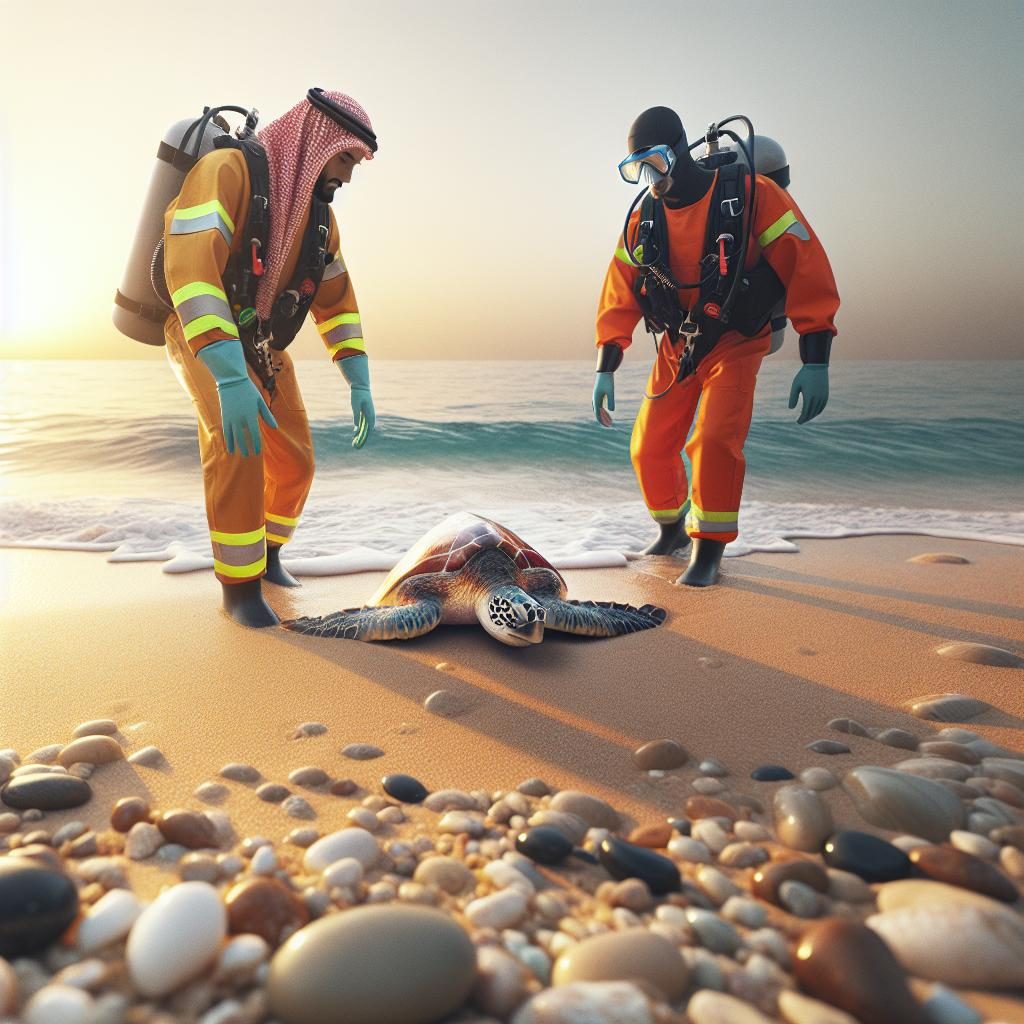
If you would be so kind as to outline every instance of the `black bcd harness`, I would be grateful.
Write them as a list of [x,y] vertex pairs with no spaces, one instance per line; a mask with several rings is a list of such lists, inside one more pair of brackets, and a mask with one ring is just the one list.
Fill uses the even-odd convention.
[[[684,340],[675,382],[685,380],[727,331],[734,331],[751,338],[765,327],[777,302],[785,295],[785,288],[763,256],[751,270],[742,269],[754,223],[748,205],[748,169],[736,159],[731,162],[714,163],[718,171],[707,219],[704,250],[698,282],[678,282],[672,274],[669,259],[668,230],[664,203],[647,193],[642,200],[637,235],[629,256],[639,263],[639,272],[633,289],[648,331],[653,335],[667,334],[671,341]],[[689,310],[680,302],[680,289],[699,289],[697,302]]]

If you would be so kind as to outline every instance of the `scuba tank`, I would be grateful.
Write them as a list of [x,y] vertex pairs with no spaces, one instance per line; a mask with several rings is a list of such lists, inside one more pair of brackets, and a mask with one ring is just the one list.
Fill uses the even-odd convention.
[[202,156],[214,149],[215,139],[228,134],[229,126],[219,115],[222,110],[236,111],[246,116],[245,126],[237,134],[253,132],[258,116],[257,111],[233,106],[205,107],[201,117],[180,120],[167,129],[157,151],[157,157],[121,284],[115,293],[112,317],[114,325],[123,335],[148,345],[161,346],[165,344],[163,324],[172,311],[153,283],[154,257],[163,238],[165,209],[179,192],[187,174]]

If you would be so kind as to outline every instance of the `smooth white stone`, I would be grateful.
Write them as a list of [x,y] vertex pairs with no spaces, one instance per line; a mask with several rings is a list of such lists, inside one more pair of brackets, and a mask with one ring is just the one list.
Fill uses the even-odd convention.
[[134,985],[143,995],[157,998],[168,994],[189,981],[207,967],[216,956],[227,931],[227,913],[216,888],[205,882],[185,882],[165,890],[142,913],[131,929],[126,948],[126,962]]
[[512,1019],[511,1024],[655,1024],[656,1019],[651,1002],[637,986],[628,982],[577,982],[544,990],[523,1005]]
[[[858,811],[865,820],[881,828],[892,830],[905,830],[936,842],[944,841],[952,830],[960,828],[965,820],[964,806],[956,795],[936,782],[906,772],[874,766],[862,766],[852,770],[844,777],[843,787],[853,800]],[[968,766],[956,765],[962,769]]]
[[687,1005],[687,1013],[693,1024],[773,1024],[772,1020],[761,1013],[750,1004],[730,995],[705,989],[696,993]]
[[892,844],[906,853],[916,848],[933,845],[930,841],[916,836],[908,835],[901,835],[889,840]]
[[323,879],[328,888],[343,887],[354,887],[362,881],[364,874],[363,864],[354,857],[346,857],[329,865],[323,872]]
[[263,876],[270,876],[278,869],[278,858],[276,853],[271,846],[263,846],[256,850],[250,862],[250,869],[253,874]]
[[813,918],[818,916],[822,909],[822,899],[820,894],[808,885],[797,880],[785,880],[779,887],[779,901],[783,907],[796,916],[803,918]]
[[517,889],[506,889],[475,900],[468,904],[464,911],[466,916],[476,928],[489,927],[499,929],[511,927],[519,923],[526,914],[528,903],[526,895]]
[[467,834],[474,837],[482,836],[485,831],[484,819],[477,813],[472,813],[464,811],[453,810],[445,813],[438,823],[438,830],[443,833],[460,834]]
[[375,812],[367,807],[359,807],[351,809],[346,816],[349,821],[355,826],[364,829],[369,832],[374,832],[378,830],[380,826],[380,822]]
[[484,868],[483,874],[499,889],[517,889],[529,897],[536,891],[533,883],[521,872],[506,861],[493,861]]
[[955,830],[950,835],[950,842],[957,849],[985,860],[994,861],[999,857],[999,845],[986,838],[967,831]]
[[24,1024],[89,1024],[94,1004],[92,997],[86,992],[71,986],[55,984],[50,984],[38,991],[28,1002],[23,1013]]
[[132,860],[143,860],[152,856],[164,843],[164,838],[158,827],[148,822],[139,821],[134,824],[127,835],[125,843],[125,853]]
[[750,821],[740,820],[735,823],[734,828],[734,833],[739,840],[746,842],[752,842],[767,841],[773,838],[771,831],[763,825]]
[[109,965],[99,958],[90,958],[73,963],[61,970],[54,976],[53,983],[66,985],[85,990],[92,990],[99,986],[109,972]]
[[818,852],[833,830],[833,822],[830,810],[815,790],[803,786],[789,785],[776,790],[773,805],[775,831],[780,842],[792,848],[808,852]]
[[719,906],[731,897],[739,896],[743,891],[722,872],[716,868],[708,865],[702,865],[697,869],[696,876],[697,883],[709,898]]
[[675,836],[669,842],[667,848],[668,852],[679,859],[692,863],[710,864],[713,858],[709,849],[704,843],[686,836]]
[[303,860],[304,867],[311,872],[321,872],[332,863],[345,858],[353,858],[359,861],[365,870],[373,866],[380,857],[380,848],[377,840],[368,832],[361,828],[353,827],[334,832],[318,840],[306,850]]
[[501,949],[493,946],[484,946],[477,949],[477,978],[473,998],[474,1004],[491,1016],[505,1020],[522,1001],[527,993],[527,977],[525,969],[518,959]]
[[221,976],[234,976],[246,974],[254,970],[261,964],[268,960],[271,951],[268,943],[260,936],[252,934],[240,934],[230,939],[221,951],[216,972]]
[[115,888],[105,893],[89,910],[80,923],[77,932],[77,944],[80,951],[87,954],[97,951],[114,942],[123,939],[129,932],[143,910],[143,906],[134,893],[127,889]]
[[729,898],[722,907],[720,912],[723,917],[731,922],[740,924],[748,928],[757,929],[764,925],[767,915],[765,908],[755,900],[737,895]]
[[729,843],[729,836],[718,823],[711,819],[700,819],[691,826],[691,834],[693,838],[702,842],[716,855],[722,851]]

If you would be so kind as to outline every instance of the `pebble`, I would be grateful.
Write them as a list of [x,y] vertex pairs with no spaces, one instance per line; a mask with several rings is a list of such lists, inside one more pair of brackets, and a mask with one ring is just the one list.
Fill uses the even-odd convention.
[[377,814],[378,820],[383,823],[394,825],[400,824],[406,820],[406,816],[400,807],[390,805],[380,810]]
[[672,826],[667,822],[656,824],[651,824],[637,827],[632,830],[627,838],[629,842],[652,849],[665,849],[673,834]]
[[477,975],[472,996],[473,1004],[484,1012],[504,1021],[528,995],[526,968],[511,954],[495,946],[482,946],[477,949]]
[[688,971],[678,949],[663,938],[642,929],[631,929],[626,931],[593,936],[585,939],[562,954],[555,963],[552,975],[553,986],[559,986],[584,981],[619,981],[640,980],[653,986],[668,1001],[675,1001],[681,997],[686,988]]
[[853,719],[840,717],[831,719],[827,724],[827,728],[831,730],[862,737],[870,737],[871,733],[868,728],[858,721]]
[[207,853],[191,852],[184,855],[178,863],[178,875],[184,881],[201,881],[211,883],[219,882],[222,875],[221,866],[215,857]]
[[364,873],[362,864],[354,858],[345,858],[330,865],[323,873],[324,884],[330,888],[340,887],[344,888],[357,886],[363,879]]
[[456,717],[470,710],[471,705],[469,701],[454,692],[444,689],[438,689],[427,696],[423,705],[427,711],[438,716],[448,718]]
[[741,946],[742,942],[740,935],[732,925],[711,911],[691,906],[684,911],[687,922],[693,930],[704,947],[715,953],[731,955]]
[[352,808],[345,817],[354,825],[364,829],[370,832],[375,832],[380,828],[380,823],[375,813],[371,810],[365,807]]
[[57,758],[58,763],[66,767],[82,762],[98,765],[125,759],[122,747],[115,739],[105,735],[93,735],[76,739],[62,749]]
[[954,992],[942,985],[936,984],[923,1004],[926,1013],[929,1019],[929,1024],[983,1024],[983,1016],[958,998]]
[[1001,848],[999,856],[999,861],[1001,866],[1006,873],[1019,881],[1024,881],[1024,852],[1012,846],[1006,846]]
[[851,752],[851,748],[847,745],[837,741],[825,739],[820,739],[807,744],[806,749],[819,754],[826,755],[833,755],[846,754]]
[[[734,842],[726,846],[721,852],[718,857],[720,863],[728,867],[739,868],[754,867],[770,859],[767,850],[747,842]],[[768,835],[762,838],[770,838]]]
[[[656,1024],[655,1007],[640,988],[629,982],[579,982],[547,989],[534,996],[522,1006],[511,1020],[511,1024]],[[489,1021],[476,1024],[495,1024]]]
[[69,842],[77,839],[88,831],[88,827],[85,822],[79,821],[69,821],[53,834],[51,842],[55,848],[62,846],[65,842]]
[[724,777],[728,775],[728,770],[724,764],[716,759],[709,758],[700,762],[698,769],[701,774],[714,777]]
[[715,867],[708,865],[701,865],[696,872],[696,882],[703,892],[717,905],[725,903],[729,898],[739,895],[744,891],[732,882],[729,877]]
[[356,827],[351,827],[332,833],[320,839],[306,850],[303,861],[306,870],[312,872],[320,872],[334,862],[346,857],[354,857],[367,869],[373,867],[380,856],[380,848],[377,840],[366,830]]
[[310,913],[300,897],[278,879],[257,876],[248,878],[234,885],[228,892],[225,898],[228,926],[230,934],[254,934],[259,936],[274,949],[310,921]]
[[943,841],[952,830],[960,828],[964,822],[964,811],[962,803],[955,795],[933,781],[890,769],[871,766],[862,766],[851,771],[844,777],[843,788],[851,796],[858,811],[865,820],[878,827],[895,831],[908,831],[934,841]]
[[1019,914],[983,897],[976,897],[977,903],[918,904],[880,913],[868,918],[867,925],[877,932],[907,970],[917,976],[955,986],[977,989],[1024,988],[1024,921]]
[[189,849],[212,848],[217,847],[217,832],[212,822],[201,813],[180,809],[174,809],[160,814],[156,821],[156,825],[166,841],[183,846]]
[[217,964],[217,977],[222,978],[240,979],[252,974],[258,967],[269,959],[272,947],[261,937],[254,934],[239,934],[229,940],[222,949]]
[[831,867],[827,869],[829,883],[828,894],[833,900],[852,904],[873,902],[875,898],[874,892],[866,882],[854,873]]
[[929,846],[913,849],[908,858],[918,870],[933,880],[975,891],[1003,902],[1014,903],[1019,899],[1020,895],[1016,886],[992,864],[961,850],[946,846]]
[[614,832],[622,826],[618,813],[605,801],[581,792],[570,790],[564,790],[555,795],[550,805],[553,810],[574,815],[582,819],[591,827],[606,828]]
[[771,782],[789,780],[795,777],[787,768],[777,765],[763,765],[754,769],[751,774],[751,778],[756,781],[767,782]]
[[694,821],[705,818],[725,818],[731,823],[738,818],[739,814],[735,807],[723,800],[705,796],[688,797],[684,807],[684,812],[688,818]]
[[715,819],[705,818],[697,821],[693,824],[691,830],[693,838],[702,842],[716,855],[721,853],[729,844],[729,836]]
[[573,843],[557,828],[542,825],[531,828],[519,833],[515,841],[515,849],[537,863],[548,865],[556,865],[565,860],[572,853]]
[[254,854],[250,862],[250,870],[254,875],[263,876],[270,876],[278,869],[278,858],[276,853],[271,846],[265,846],[258,849]]
[[850,1013],[859,1021],[869,1021],[873,1024],[926,1024],[926,1019],[908,988],[905,973],[885,943],[870,929],[859,923],[838,918],[829,918],[807,928],[800,939],[794,962],[794,973],[802,989],[809,995]]
[[814,918],[819,916],[823,909],[823,901],[820,894],[808,885],[797,880],[786,880],[779,885],[778,894],[778,903],[795,916],[803,918]]
[[128,889],[114,888],[105,893],[88,910],[79,923],[76,934],[77,947],[82,954],[89,955],[125,938],[144,909],[137,896]]
[[727,787],[720,779],[711,777],[700,777],[691,781],[691,787],[702,795],[713,796],[726,791]]
[[692,1024],[772,1024],[772,1018],[767,1017],[749,1003],[732,995],[703,989],[695,994],[687,1005],[687,1015]]
[[641,879],[627,879],[615,884],[609,894],[609,902],[611,906],[624,908],[636,914],[641,914],[652,909],[655,902],[648,886]]
[[125,845],[125,853],[128,858],[134,861],[143,860],[152,856],[164,844],[164,837],[157,826],[149,823],[140,821],[133,825],[126,836]]
[[256,789],[256,796],[261,800],[270,803],[282,803],[290,794],[290,790],[283,785],[271,782],[265,782]]
[[417,864],[413,877],[414,881],[426,885],[433,885],[452,895],[459,895],[472,886],[475,880],[472,873],[463,862],[455,858],[441,855],[430,857]]
[[1024,760],[987,756],[982,759],[983,768],[982,774],[989,777],[1005,781],[1024,789]]
[[938,757],[969,765],[975,765],[981,763],[981,756],[965,745],[945,741],[922,742],[917,751],[927,757]]
[[999,854],[999,847],[997,843],[968,831],[956,830],[950,833],[949,841],[957,849],[985,860],[993,861],[997,859]]
[[[227,933],[227,914],[216,889],[204,882],[184,882],[164,890],[139,916],[129,934],[125,956],[128,970],[135,988],[146,997],[159,998],[177,989],[200,973],[214,960]],[[188,942],[180,941],[183,934],[188,936]]]
[[382,788],[391,797],[404,803],[415,804],[422,803],[429,794],[425,786],[417,779],[409,775],[401,774],[391,774],[383,777],[381,781]]
[[67,774],[44,773],[19,776],[11,779],[0,788],[0,797],[4,804],[17,809],[62,810],[77,807],[89,801],[93,792],[86,781]]
[[773,838],[769,829],[762,825],[751,821],[741,821],[736,822],[733,828],[734,833],[739,840],[746,842],[754,842],[767,841]]
[[292,784],[308,788],[315,788],[325,784],[330,780],[327,772],[316,766],[307,766],[296,769],[289,773],[288,779]]
[[342,755],[353,760],[366,760],[378,758],[384,755],[384,751],[380,748],[371,744],[359,743],[346,745],[341,751]]
[[1016,826],[1004,826],[995,830],[990,834],[990,838],[998,843],[1012,846],[1024,852],[1024,825]]
[[756,929],[763,926],[767,918],[767,914],[763,906],[754,900],[749,898],[745,894],[732,896],[725,902],[720,911],[722,917],[733,923],[742,925],[747,928]]
[[658,853],[629,843],[615,836],[609,836],[601,842],[598,855],[601,864],[615,879],[638,878],[646,882],[652,893],[659,895],[681,890],[681,881],[678,869],[672,861]]
[[0,858],[0,957],[12,958],[25,956],[44,948],[60,936],[78,914],[79,900],[76,886],[66,874],[47,867],[30,858],[9,855]]
[[875,739],[880,743],[892,747],[910,750],[917,750],[919,741],[917,737],[905,730],[897,728],[888,728],[876,734]]
[[111,826],[118,832],[127,833],[138,822],[148,820],[150,813],[149,804],[143,799],[139,797],[125,797],[117,801],[110,816]]
[[96,735],[102,735],[113,736],[117,731],[117,723],[110,719],[98,719],[88,721],[76,726],[71,735],[76,739],[82,737]]
[[457,811],[448,811],[440,819],[437,825],[438,831],[442,833],[459,834],[464,834],[474,837],[480,837],[485,833],[486,829],[484,818],[479,812]]
[[57,759],[60,752],[64,747],[64,744],[51,744],[35,750],[26,756],[24,760],[26,764],[30,764],[35,763],[47,765],[54,763]]
[[[427,1024],[446,1016],[464,1003],[476,979],[476,951],[465,931],[445,913],[423,907],[378,905],[357,908],[317,920],[280,948],[271,962],[267,985],[270,1011],[288,1024],[316,1024],[343,1019],[345,1024]],[[338,1018],[338,1007],[344,1007],[344,1018]]]
[[634,763],[642,770],[671,770],[681,767],[686,764],[689,759],[689,754],[677,741],[669,739],[662,739],[647,742],[633,752]]
[[15,769],[15,763],[10,759],[6,757],[0,756],[0,783],[7,781],[7,780]]
[[460,790],[447,789],[433,792],[424,801],[424,805],[428,810],[439,813],[449,810],[478,810],[475,798],[469,794]]
[[961,722],[968,721],[991,709],[991,705],[981,700],[963,694],[953,693],[945,693],[921,697],[909,702],[910,712],[917,717],[927,720],[945,722]]
[[349,796],[355,793],[360,787],[352,779],[342,779],[332,782],[329,788],[330,795],[341,796]]
[[539,798],[550,794],[550,787],[543,780],[536,777],[532,777],[519,783],[516,788],[517,792],[527,796],[531,796]]
[[711,852],[704,843],[687,836],[678,836],[670,840],[667,848],[669,853],[681,860],[693,863],[699,863],[710,864],[713,860]]
[[794,991],[783,989],[778,996],[778,1009],[787,1024],[860,1024],[857,1020],[843,1011]]
[[757,869],[752,878],[752,892],[756,897],[777,905],[780,898],[780,888],[785,881],[798,880],[820,893],[826,893],[828,889],[828,877],[824,869],[812,860],[792,860],[772,863]]
[[526,914],[528,905],[528,897],[522,892],[516,889],[505,889],[472,901],[465,908],[464,912],[468,920],[477,928],[491,928],[502,929],[512,927],[520,922]]
[[315,819],[317,815],[315,810],[309,802],[301,796],[296,795],[292,795],[285,798],[281,805],[282,809],[287,816],[297,819],[304,820],[311,820]]
[[781,787],[774,794],[773,807],[775,831],[779,841],[792,848],[807,852],[817,852],[833,830],[833,820],[828,806],[814,790],[794,785]]
[[931,780],[950,780],[963,783],[972,773],[972,768],[962,763],[945,758],[933,757],[917,757],[899,762],[893,767],[897,770]]
[[221,784],[213,782],[205,782],[195,789],[194,796],[201,801],[213,804],[219,803],[228,797],[230,792],[228,788]]
[[51,983],[33,995],[24,1008],[23,1017],[25,1024],[90,1024],[94,1003],[90,995],[78,988],[68,985]]
[[142,748],[128,756],[127,761],[133,764],[148,767],[159,767],[165,763],[165,759],[163,753],[155,746],[150,745]]
[[997,667],[1016,668],[1024,667],[1024,660],[1012,651],[990,645],[975,643],[960,642],[947,644],[937,649],[937,653],[941,656],[974,664]]
[[292,734],[292,739],[298,739],[307,738],[324,734],[328,731],[328,727],[324,723],[311,722],[307,722],[299,725]]
[[954,554],[941,552],[927,552],[911,557],[907,562],[922,564],[970,564],[968,559],[962,556]]
[[853,830],[843,830],[832,835],[824,845],[822,852],[824,862],[831,867],[857,876],[867,882],[886,882],[908,877],[912,872],[912,864],[904,851],[891,843],[871,834]]
[[90,958],[70,964],[59,971],[53,978],[53,983],[69,985],[84,990],[91,990],[100,986],[108,975],[108,964],[99,958]]

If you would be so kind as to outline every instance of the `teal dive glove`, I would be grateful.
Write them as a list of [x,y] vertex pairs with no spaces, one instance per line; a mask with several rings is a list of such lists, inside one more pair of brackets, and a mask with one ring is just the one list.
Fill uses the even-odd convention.
[[614,372],[600,372],[596,372],[592,403],[596,419],[599,424],[606,427],[611,427],[613,422],[609,412],[615,410],[614,389]]
[[359,449],[364,446],[375,426],[375,410],[370,390],[368,358],[362,353],[338,360],[338,364],[343,375],[351,388],[351,403],[354,425],[352,447]]
[[796,406],[799,395],[803,395],[802,410],[797,422],[801,424],[809,421],[819,415],[827,405],[829,394],[828,363],[807,363],[799,370],[792,384],[788,407],[793,410]]
[[221,408],[223,434],[228,453],[233,454],[236,446],[243,457],[250,455],[246,443],[247,431],[252,455],[261,453],[259,418],[275,429],[278,425],[264,399],[248,375],[241,343],[234,339],[225,339],[202,348],[198,354],[215,379]]

